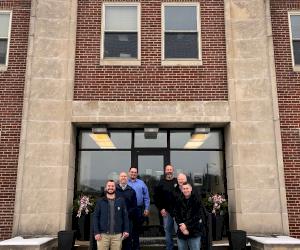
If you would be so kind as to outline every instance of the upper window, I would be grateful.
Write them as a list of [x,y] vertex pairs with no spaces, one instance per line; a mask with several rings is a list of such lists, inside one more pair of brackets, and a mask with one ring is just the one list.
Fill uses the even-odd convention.
[[199,4],[195,3],[179,3],[163,3],[163,16],[162,14],[163,21],[163,56],[162,60],[167,64],[167,61],[177,61],[177,63],[183,62],[198,61],[200,60],[200,29]]
[[292,52],[293,62],[293,66],[300,70],[300,13],[290,13],[290,25],[291,43]]
[[0,66],[3,65],[7,66],[8,61],[9,41],[10,34],[11,16],[11,12],[9,11],[0,11]]
[[139,60],[140,56],[140,47],[139,38],[140,34],[139,29],[139,4],[135,3],[105,3],[103,6],[102,35],[102,53],[101,57],[102,61],[110,61],[109,65],[114,62],[125,62],[135,62]]

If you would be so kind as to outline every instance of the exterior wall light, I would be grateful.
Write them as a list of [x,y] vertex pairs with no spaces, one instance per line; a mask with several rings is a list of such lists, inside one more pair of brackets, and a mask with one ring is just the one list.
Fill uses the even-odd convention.
[[158,132],[159,130],[158,126],[150,125],[152,126],[145,126],[144,129],[144,138],[147,139],[157,139]]

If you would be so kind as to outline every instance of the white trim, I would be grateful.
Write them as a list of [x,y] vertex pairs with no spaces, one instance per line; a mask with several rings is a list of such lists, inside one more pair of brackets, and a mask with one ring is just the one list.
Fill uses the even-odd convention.
[[[175,66],[179,65],[188,66],[202,65],[202,61],[201,32],[201,25],[200,4],[197,2],[164,2],[163,4],[162,2],[161,13],[161,65],[164,66]],[[197,23],[197,30],[195,30],[189,31],[192,32],[197,32],[198,36],[197,35],[198,41],[198,58],[170,58],[165,58],[165,48],[164,50],[165,42],[165,7],[168,6],[192,6],[196,7]],[[185,32],[189,32],[188,30],[183,31]],[[180,31],[175,31],[178,32]]]
[[[296,66],[294,56],[293,40],[292,33],[291,20],[291,16],[300,16],[300,11],[291,11],[289,12],[288,13],[289,30],[290,42],[291,54],[293,69],[295,71],[300,72],[300,65],[297,64]],[[294,39],[297,40],[299,39]]]
[[[100,65],[120,65],[137,66],[141,65],[141,12],[140,3],[138,2],[103,2],[102,6],[101,27],[101,43],[100,50],[101,48],[100,57]],[[104,44],[105,22],[105,7],[108,6],[132,6],[137,7],[137,30],[133,32],[137,32],[137,58],[128,59],[116,58],[104,58]],[[129,29],[128,32],[130,32]]]
[[0,64],[0,71],[6,71],[8,66],[9,56],[10,43],[11,37],[11,33],[12,17],[12,11],[10,11],[0,10],[0,14],[7,14],[7,12],[10,16],[8,31],[7,44],[6,59],[5,64]]

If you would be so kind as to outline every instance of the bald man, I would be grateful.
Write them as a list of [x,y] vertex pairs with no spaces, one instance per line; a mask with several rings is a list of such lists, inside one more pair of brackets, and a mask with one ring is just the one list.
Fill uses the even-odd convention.
[[132,248],[132,222],[135,216],[136,216],[137,202],[136,193],[134,189],[127,184],[128,182],[128,177],[126,172],[121,172],[119,175],[119,182],[116,188],[116,196],[119,197],[123,198],[125,201],[129,219],[129,237],[123,240],[122,247],[123,250],[131,250]]

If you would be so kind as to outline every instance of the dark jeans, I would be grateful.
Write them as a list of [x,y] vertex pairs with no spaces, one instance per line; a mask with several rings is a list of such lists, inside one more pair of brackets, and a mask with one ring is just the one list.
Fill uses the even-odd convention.
[[137,208],[136,219],[135,217],[133,221],[132,234],[132,250],[140,250],[139,234],[141,230],[142,226],[144,222],[144,217],[143,213],[144,211],[143,207],[139,207]]

